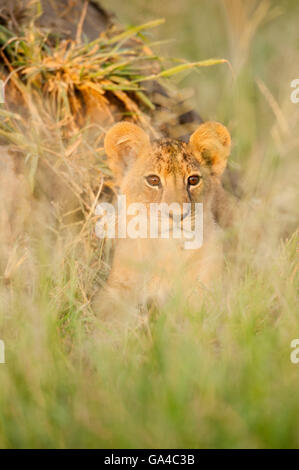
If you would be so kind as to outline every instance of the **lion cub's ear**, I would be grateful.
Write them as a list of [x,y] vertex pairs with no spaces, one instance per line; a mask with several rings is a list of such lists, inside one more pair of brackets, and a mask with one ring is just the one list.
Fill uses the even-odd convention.
[[150,149],[150,141],[148,136],[141,128],[134,124],[129,122],[124,121],[116,124],[106,134],[104,142],[104,146],[108,159],[108,163],[117,181],[119,182],[128,168],[135,160],[138,156]]
[[210,168],[211,174],[215,175],[219,177],[221,176],[227,164],[227,160],[230,153],[231,143],[231,137],[226,127],[217,122],[207,122],[200,125],[196,131],[190,136],[189,147],[191,151],[201,163],[203,165]]

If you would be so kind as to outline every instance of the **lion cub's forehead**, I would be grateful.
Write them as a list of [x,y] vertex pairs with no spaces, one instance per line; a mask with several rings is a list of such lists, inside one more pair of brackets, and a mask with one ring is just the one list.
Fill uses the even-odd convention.
[[173,173],[188,173],[195,170],[199,170],[200,166],[199,163],[192,154],[188,150],[187,144],[185,142],[169,139],[162,139],[160,140],[154,141],[153,146],[152,163],[157,171],[166,175]]

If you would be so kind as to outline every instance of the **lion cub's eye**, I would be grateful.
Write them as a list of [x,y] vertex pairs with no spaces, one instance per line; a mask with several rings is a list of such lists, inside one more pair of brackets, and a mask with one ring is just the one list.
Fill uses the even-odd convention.
[[188,178],[188,185],[192,186],[196,186],[199,182],[200,180],[200,176],[198,175],[193,175]]
[[156,187],[160,185],[161,181],[159,177],[160,176],[154,175],[150,175],[146,177],[146,179],[147,183],[151,186]]

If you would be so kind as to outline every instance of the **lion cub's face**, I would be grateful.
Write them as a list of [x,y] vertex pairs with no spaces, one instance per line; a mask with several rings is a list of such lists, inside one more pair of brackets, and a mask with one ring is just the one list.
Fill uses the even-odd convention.
[[105,148],[110,166],[122,193],[126,195],[128,203],[139,202],[146,204],[154,203],[180,204],[187,203],[202,202],[209,192],[213,179],[220,179],[227,162],[230,149],[230,135],[224,126],[215,122],[208,122],[199,126],[190,139],[189,143],[166,139],[159,140],[151,143],[146,133],[140,127],[128,122],[121,122],[112,127],[108,132],[105,139]]
[[197,159],[188,150],[187,145],[182,142],[167,140],[162,140],[153,143],[151,147],[145,152],[143,156],[135,162],[124,177],[121,186],[121,191],[127,195],[128,202],[142,202],[146,204],[153,203],[168,203],[166,204],[178,203],[181,205],[185,203],[199,201],[203,188],[203,172]]

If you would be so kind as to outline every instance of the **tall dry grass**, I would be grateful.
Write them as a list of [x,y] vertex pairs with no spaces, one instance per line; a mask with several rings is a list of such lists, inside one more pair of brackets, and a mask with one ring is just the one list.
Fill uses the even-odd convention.
[[[290,341],[299,334],[298,307],[298,193],[297,188],[298,154],[298,106],[290,101],[290,80],[296,78],[298,5],[294,1],[274,2],[218,1],[147,3],[135,0],[130,5],[113,0],[110,5],[130,22],[164,15],[168,19],[162,30],[164,37],[178,37],[177,43],[166,46],[173,56],[182,56],[193,62],[224,56],[232,64],[234,75],[225,67],[199,69],[190,75],[187,69],[171,79],[179,86],[194,88],[197,106],[204,118],[224,121],[232,131],[234,146],[230,164],[241,173],[243,197],[236,224],[225,234],[226,252],[224,279],[207,292],[203,303],[193,311],[187,310],[180,285],[165,307],[140,323],[121,330],[97,317],[89,301],[109,270],[109,251],[94,238],[94,204],[102,190],[103,176],[110,177],[103,156],[101,140],[106,126],[97,125],[99,113],[106,113],[108,122],[119,117],[120,112],[140,113],[130,96],[114,79],[102,94],[98,81],[106,78],[92,76],[105,58],[91,45],[58,45],[50,59],[43,39],[34,28],[20,41],[4,36],[1,50],[8,40],[18,73],[11,73],[8,97],[18,105],[12,109],[1,109],[1,197],[1,241],[0,336],[5,342],[6,364],[0,364],[0,447],[13,447],[298,447],[298,367],[290,362]],[[94,110],[95,122],[75,120],[76,111],[82,102],[70,99],[74,82],[82,93],[86,84],[88,96],[101,95],[102,106]],[[108,47],[118,54],[110,73],[117,69],[124,87],[130,65],[123,65],[119,40]],[[117,105],[111,115],[106,93],[115,93]],[[281,31],[288,27],[288,35],[282,42]],[[145,94],[143,106],[151,107]],[[147,50],[140,57],[147,62]],[[158,56],[165,52],[164,44]]]

